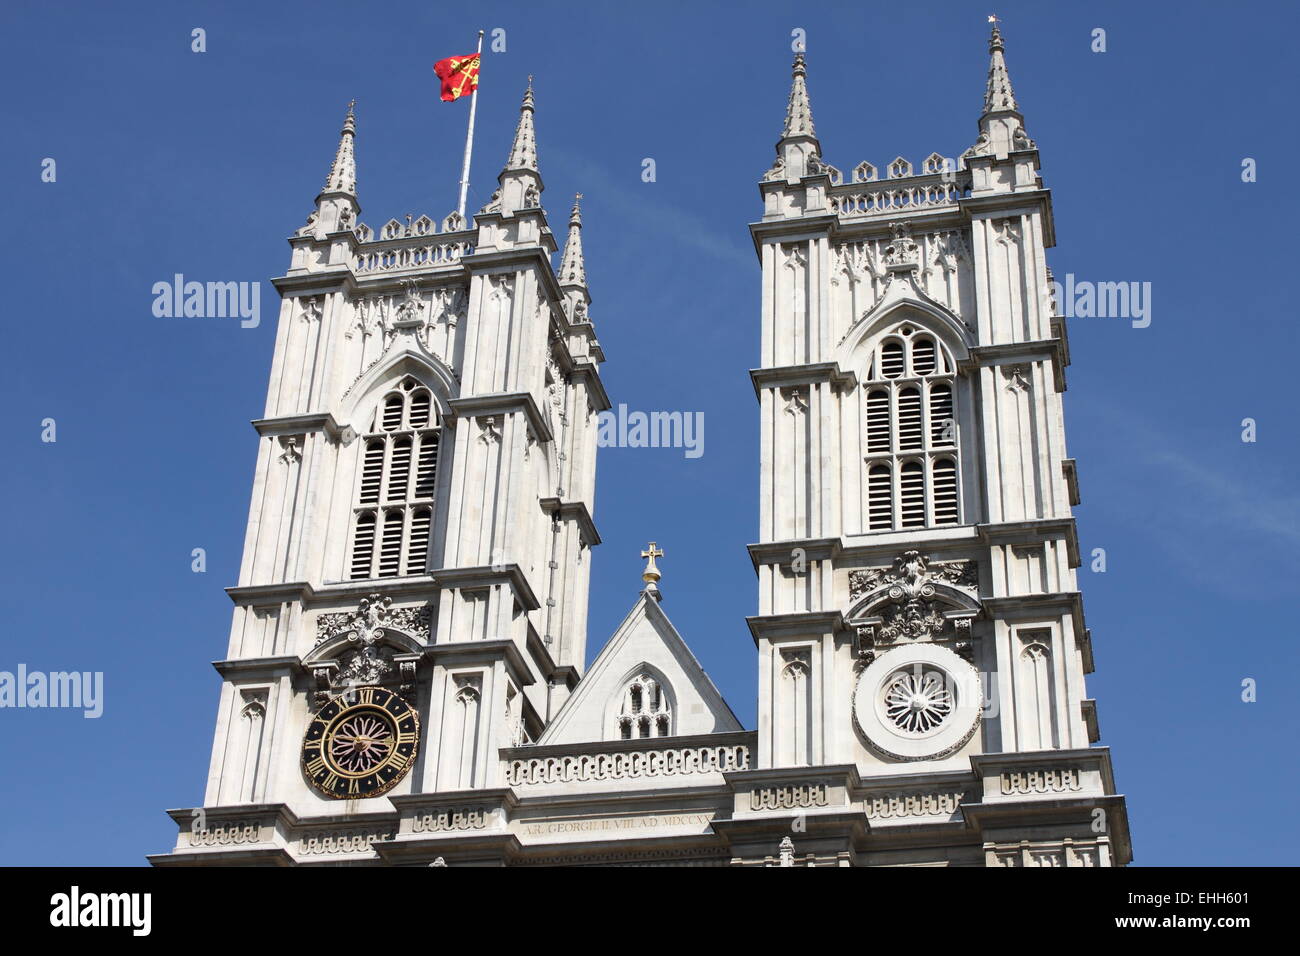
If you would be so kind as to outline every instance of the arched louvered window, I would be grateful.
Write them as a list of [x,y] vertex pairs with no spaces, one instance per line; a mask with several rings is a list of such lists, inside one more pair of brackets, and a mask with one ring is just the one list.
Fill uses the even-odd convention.
[[620,739],[634,739],[671,736],[672,719],[667,695],[664,689],[656,679],[648,674],[642,673],[627,683],[622,690],[620,708],[617,719],[617,734]]
[[433,519],[440,432],[431,392],[411,377],[403,379],[379,403],[369,432],[363,439],[360,479],[354,521],[349,577],[354,580],[422,574],[426,572]]
[[958,445],[955,400],[955,364],[941,342],[915,326],[904,324],[884,338],[873,355],[865,384],[866,530],[885,531],[958,524],[961,520]]
[[868,470],[868,530],[892,530],[894,521],[893,496],[893,469],[891,464],[878,462],[871,465]]
[[867,447],[869,452],[889,452],[891,443],[891,424],[890,391],[886,388],[874,388],[868,391],[866,404],[867,416]]

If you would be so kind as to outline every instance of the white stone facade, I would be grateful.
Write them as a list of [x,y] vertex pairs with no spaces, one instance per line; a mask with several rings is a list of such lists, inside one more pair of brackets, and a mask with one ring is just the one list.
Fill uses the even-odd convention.
[[[761,414],[760,540],[749,547],[759,582],[758,614],[748,620],[759,656],[758,728],[743,729],[662,611],[652,544],[645,588],[622,625],[584,674],[598,412],[607,408],[575,202],[561,264],[541,200],[530,88],[499,189],[473,222],[391,221],[376,234],[359,222],[351,109],[331,174],[276,286],[283,298],[240,581],[230,592],[236,606],[204,807],[172,811],[181,836],[156,865],[249,863],[1120,866],[1131,858],[1127,821],[1084,682],[1093,662],[1078,589],[1074,462],[1066,456],[1061,395],[1069,348],[1050,296],[1045,250],[1054,244],[1051,204],[1010,85],[996,26],[979,141],[957,161],[861,163],[848,178],[822,160],[800,55],[776,163],[762,181],[763,218],[751,227],[762,265],[761,366],[751,372]],[[317,767],[311,729],[377,693],[410,723],[363,734],[355,722],[315,745],[336,760],[337,740],[382,755],[360,782]],[[409,759],[386,748],[413,740]]]

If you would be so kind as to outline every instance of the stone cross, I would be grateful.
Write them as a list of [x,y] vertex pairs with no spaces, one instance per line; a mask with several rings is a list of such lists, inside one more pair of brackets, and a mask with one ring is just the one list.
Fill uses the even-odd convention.
[[641,551],[641,557],[647,559],[647,564],[643,574],[643,580],[646,584],[646,589],[652,591],[657,590],[657,582],[662,577],[654,559],[665,556],[663,550],[658,548],[656,542],[651,541],[646,550]]

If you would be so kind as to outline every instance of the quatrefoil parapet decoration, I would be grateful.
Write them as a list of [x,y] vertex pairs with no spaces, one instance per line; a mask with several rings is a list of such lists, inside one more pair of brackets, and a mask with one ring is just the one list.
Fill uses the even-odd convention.
[[960,650],[965,650],[970,637],[970,623],[981,611],[975,596],[978,586],[978,567],[970,560],[934,563],[917,551],[907,551],[896,558],[891,567],[861,569],[850,572],[850,598],[854,603],[845,618],[857,632],[859,655],[874,658],[875,648],[902,643],[957,639]]

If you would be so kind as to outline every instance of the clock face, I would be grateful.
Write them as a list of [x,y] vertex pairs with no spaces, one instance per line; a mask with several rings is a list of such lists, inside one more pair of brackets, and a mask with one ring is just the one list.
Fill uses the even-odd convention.
[[419,744],[419,716],[398,696],[383,688],[370,686],[357,688],[326,703],[317,713],[309,725],[303,741],[301,765],[305,776],[315,790],[327,797],[338,799],[356,799],[381,795],[397,784],[409,770]]

